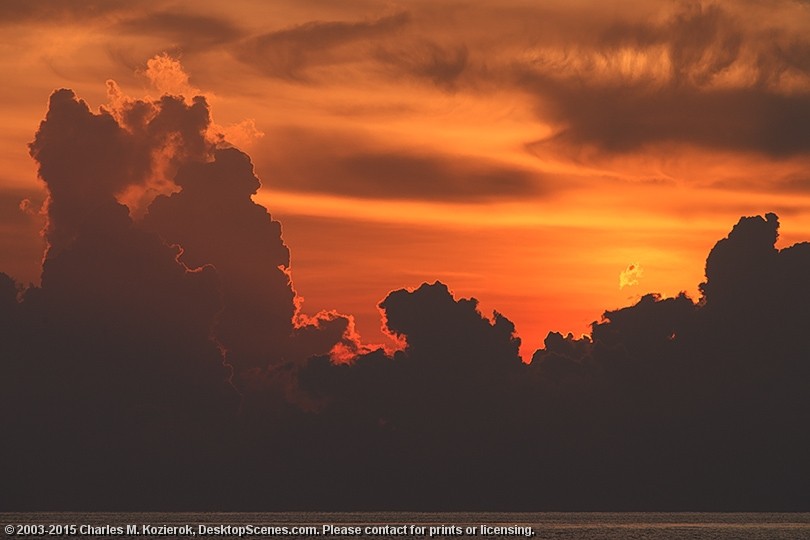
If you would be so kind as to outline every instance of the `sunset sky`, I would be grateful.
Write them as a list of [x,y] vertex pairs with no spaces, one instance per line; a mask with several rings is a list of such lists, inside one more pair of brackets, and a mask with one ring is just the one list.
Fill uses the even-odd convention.
[[205,510],[634,511],[807,511],[810,473],[810,362],[810,2],[802,1],[687,2],[266,0],[217,2],[0,0],[0,108],[0,433],[4,433],[0,508],[43,511]]
[[[777,212],[782,224],[778,248],[810,237],[810,3],[796,0],[720,2],[626,1],[310,1],[148,2],[144,1],[30,2],[13,0],[0,3],[0,69],[5,74],[0,96],[4,128],[0,136],[0,269],[23,283],[38,282],[44,244],[40,208],[47,194],[28,149],[55,88],[70,88],[94,110],[126,99],[157,98],[163,93],[207,96],[217,134],[250,155],[263,186],[254,198],[281,222],[283,238],[291,253],[291,275],[306,314],[328,309],[353,315],[364,342],[384,343],[377,304],[392,290],[441,280],[459,297],[478,297],[485,315],[497,310],[515,323],[526,361],[551,330],[581,334],[606,310],[629,305],[649,291],[672,297],[682,290],[697,300],[706,254],[740,216]],[[118,195],[137,218],[155,194],[174,190],[169,180],[155,177],[152,192]]]

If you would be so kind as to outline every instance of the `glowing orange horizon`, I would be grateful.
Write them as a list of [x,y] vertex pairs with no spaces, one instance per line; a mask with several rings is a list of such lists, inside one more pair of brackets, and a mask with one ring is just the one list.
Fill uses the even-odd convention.
[[[515,322],[526,360],[550,331],[581,333],[606,310],[628,305],[647,292],[698,295],[706,254],[740,217],[774,211],[783,219],[781,246],[810,237],[810,194],[805,177],[810,157],[799,132],[792,141],[779,131],[783,117],[760,118],[782,107],[802,113],[810,88],[810,72],[775,55],[771,43],[790,44],[801,38],[810,18],[806,6],[784,1],[772,10],[756,6],[691,6],[638,2],[623,15],[598,4],[587,9],[553,1],[541,15],[517,2],[494,8],[478,1],[462,12],[450,6],[307,6],[282,1],[268,14],[238,0],[225,12],[213,1],[194,6],[222,33],[213,45],[197,40],[199,19],[183,18],[183,7],[170,8],[179,22],[156,33],[145,32],[150,13],[165,11],[156,7],[117,8],[64,22],[21,17],[9,31],[1,63],[6,73],[17,73],[5,84],[0,186],[6,206],[0,268],[24,283],[37,281],[42,245],[37,209],[45,197],[26,147],[42,116],[49,91],[68,86],[95,108],[130,95],[203,94],[211,105],[215,132],[250,154],[263,187],[254,198],[282,222],[284,239],[292,250],[292,276],[307,313],[334,310],[355,316],[358,331],[368,343],[383,340],[376,304],[391,290],[441,280],[462,297],[477,297],[485,315],[496,309]],[[678,42],[691,23],[710,29],[703,44]],[[138,192],[128,200],[136,216],[144,208]],[[632,263],[643,269],[620,285],[620,278]]]

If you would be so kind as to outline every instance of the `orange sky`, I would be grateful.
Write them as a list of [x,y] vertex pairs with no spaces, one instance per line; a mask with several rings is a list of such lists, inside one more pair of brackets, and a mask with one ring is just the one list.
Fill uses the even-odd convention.
[[[43,116],[50,91],[68,86],[95,108],[111,101],[105,81],[116,80],[123,94],[138,97],[164,92],[207,95],[217,124],[229,140],[250,154],[264,186],[256,199],[282,222],[284,239],[292,251],[292,276],[307,313],[327,308],[354,315],[365,341],[382,342],[377,304],[390,290],[441,279],[458,295],[478,297],[485,314],[496,309],[515,322],[527,359],[549,330],[582,333],[605,310],[627,305],[648,291],[673,295],[684,289],[695,298],[708,251],[741,216],[775,211],[782,220],[780,247],[810,237],[810,79],[810,3],[790,0],[771,2],[426,2],[233,1],[229,2],[81,2],[72,7],[54,3],[4,2],[0,7],[0,65],[5,81],[0,90],[4,128],[0,142],[0,268],[22,282],[36,281],[42,249],[37,211],[45,196],[26,146]],[[642,270],[621,289],[619,275],[631,265]]]

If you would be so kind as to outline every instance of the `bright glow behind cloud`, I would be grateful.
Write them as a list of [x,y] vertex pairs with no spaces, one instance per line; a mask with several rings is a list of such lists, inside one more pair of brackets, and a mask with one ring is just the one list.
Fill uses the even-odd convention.
[[643,269],[639,263],[630,263],[625,270],[620,273],[619,278],[619,288],[622,289],[626,287],[638,285],[640,279],[643,275]]

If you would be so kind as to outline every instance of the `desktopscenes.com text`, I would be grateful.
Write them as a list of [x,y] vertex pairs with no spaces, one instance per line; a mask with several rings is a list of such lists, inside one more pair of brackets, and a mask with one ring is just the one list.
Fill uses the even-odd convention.
[[468,525],[435,525],[399,524],[385,525],[381,524],[363,525],[335,524],[309,525],[194,524],[135,524],[117,525],[63,524],[32,524],[10,525],[5,526],[5,533],[10,536],[29,537],[101,536],[110,537],[134,537],[138,536],[153,537],[198,537],[211,536],[234,537],[270,537],[279,536],[312,537],[393,537],[397,536],[435,538],[433,537],[464,536],[514,536],[531,537],[535,534],[532,527],[524,525],[498,525],[490,524]]

